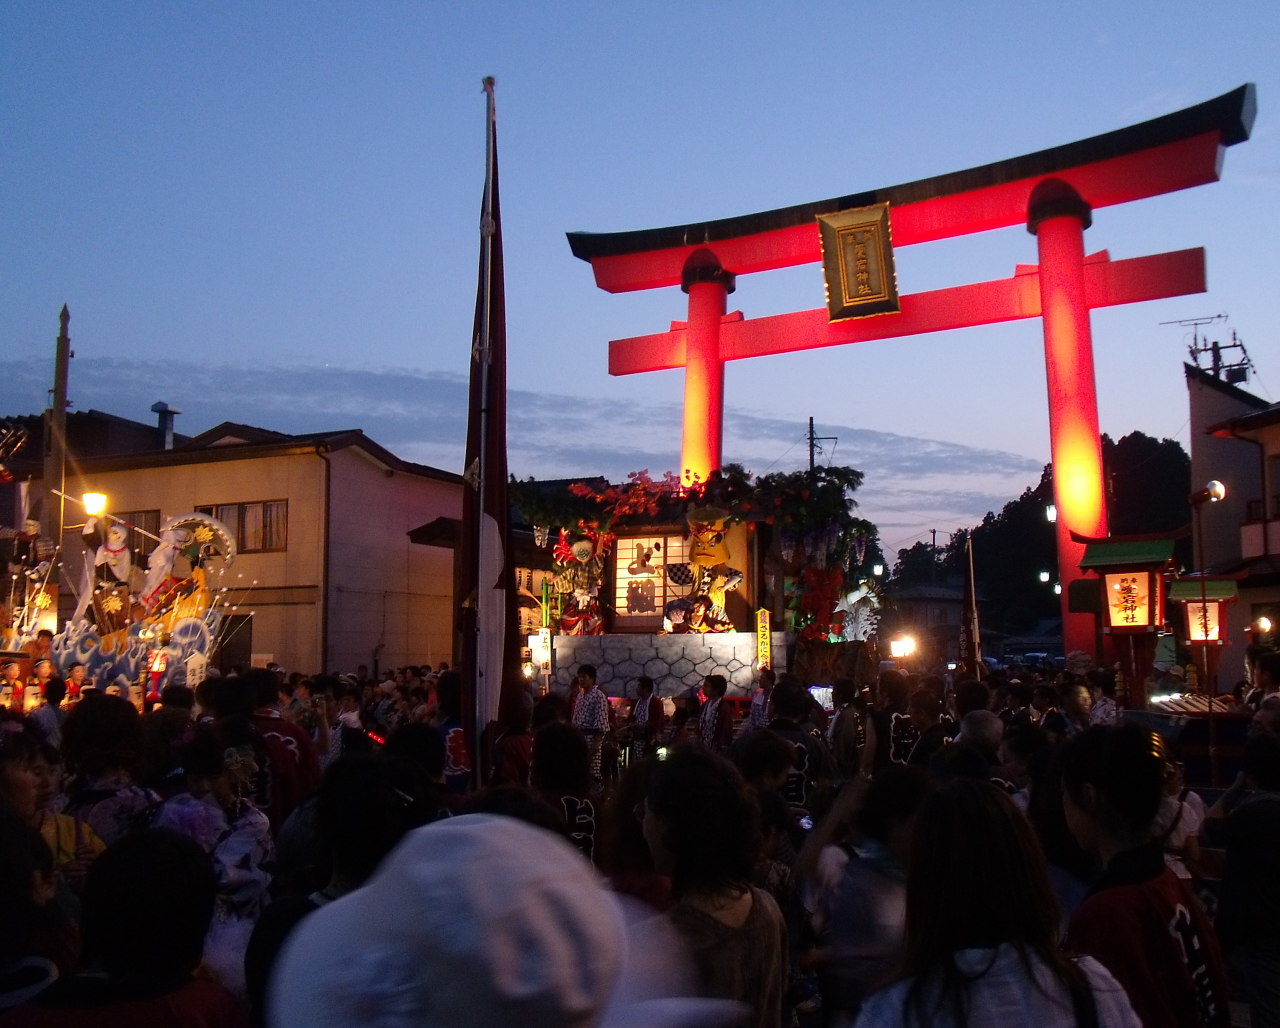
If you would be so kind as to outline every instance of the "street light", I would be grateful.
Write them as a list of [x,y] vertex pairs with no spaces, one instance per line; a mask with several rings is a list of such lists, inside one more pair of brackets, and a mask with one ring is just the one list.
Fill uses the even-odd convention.
[[890,654],[893,659],[904,659],[909,657],[915,652],[916,646],[916,642],[913,637],[905,635],[900,635],[890,640]]
[[1056,504],[1051,503],[1046,505],[1045,510],[1045,516],[1048,523],[1057,523],[1058,515]]
[[90,517],[95,517],[100,515],[105,511],[107,503],[107,495],[95,492],[87,492],[82,495],[81,504],[86,515]]
[[1050,581],[1051,577],[1050,571],[1045,570],[1039,571],[1039,581],[1046,584]]

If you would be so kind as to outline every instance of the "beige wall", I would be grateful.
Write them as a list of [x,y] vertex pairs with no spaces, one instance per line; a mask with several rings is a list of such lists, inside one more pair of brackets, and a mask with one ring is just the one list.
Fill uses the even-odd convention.
[[411,544],[406,533],[438,517],[460,517],[462,485],[388,469],[353,448],[331,454],[330,620],[328,666],[335,671],[353,671],[359,663],[373,666],[376,651],[380,667],[453,660],[452,550]]

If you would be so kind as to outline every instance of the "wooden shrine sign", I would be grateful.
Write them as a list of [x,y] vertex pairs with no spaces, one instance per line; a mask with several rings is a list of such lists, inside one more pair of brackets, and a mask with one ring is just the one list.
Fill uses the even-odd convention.
[[[1205,260],[1202,248],[1113,261],[1105,250],[1086,257],[1082,240],[1093,210],[1218,181],[1224,148],[1248,140],[1256,112],[1255,87],[1250,83],[1205,103],[1113,132],[1016,158],[897,186],[739,217],[632,232],[567,234],[574,255],[591,263],[597,285],[612,293],[680,285],[689,296],[687,321],[673,322],[670,331],[610,342],[609,372],[620,375],[683,367],[686,375],[681,473],[703,479],[721,464],[724,362],[731,360],[1038,317],[1043,325],[1066,651],[1094,649],[1093,615],[1069,611],[1068,600],[1084,550],[1071,534],[1097,538],[1107,534],[1089,311],[1104,307],[1205,291]],[[1017,266],[1013,278],[897,296],[890,263],[883,266],[877,295],[869,308],[859,307],[859,287],[878,284],[858,281],[856,235],[840,237],[840,215],[883,206],[892,245],[899,247],[1022,224],[1037,236],[1038,266]],[[739,276],[823,260],[823,222],[828,235],[828,308],[744,320],[740,312],[726,314],[726,301]],[[833,290],[830,265],[845,262]]]

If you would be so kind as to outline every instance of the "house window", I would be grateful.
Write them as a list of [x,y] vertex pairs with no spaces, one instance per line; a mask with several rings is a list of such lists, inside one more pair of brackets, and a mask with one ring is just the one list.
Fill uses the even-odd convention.
[[157,544],[156,538],[159,534],[161,522],[161,515],[159,509],[121,512],[114,516],[126,524],[129,530],[127,545],[135,556],[146,558]]
[[686,538],[679,534],[650,534],[635,536],[619,536],[615,550],[614,598],[615,628],[621,630],[652,630],[660,628],[666,602],[687,595],[689,588]]
[[202,506],[195,508],[198,512],[208,514],[224,524],[236,541],[237,551],[243,553],[285,551],[287,542],[287,500],[272,500],[253,502]]

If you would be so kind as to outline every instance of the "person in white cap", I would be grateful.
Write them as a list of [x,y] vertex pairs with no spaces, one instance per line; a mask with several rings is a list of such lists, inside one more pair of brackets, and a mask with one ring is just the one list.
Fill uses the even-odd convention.
[[470,813],[434,823],[407,834],[365,886],[322,907],[298,924],[276,964],[268,988],[268,1025],[316,1028],[394,1028],[398,1026],[515,1026],[519,1028],[573,1028],[577,1026],[724,1025],[739,1023],[739,1006],[694,997],[684,950],[658,917],[631,926],[618,897],[606,890],[589,864],[561,836],[510,817]]

